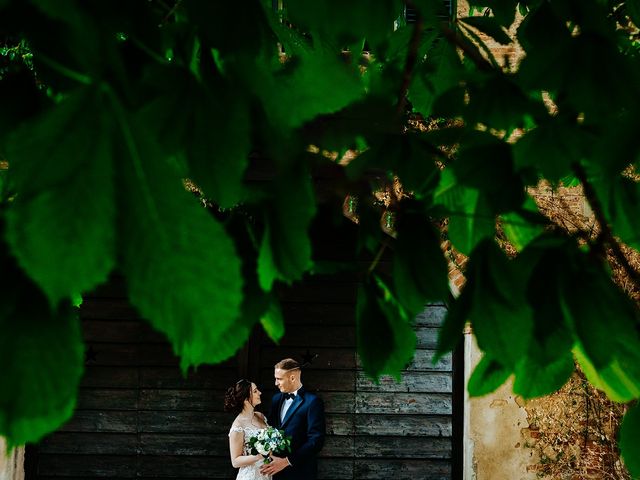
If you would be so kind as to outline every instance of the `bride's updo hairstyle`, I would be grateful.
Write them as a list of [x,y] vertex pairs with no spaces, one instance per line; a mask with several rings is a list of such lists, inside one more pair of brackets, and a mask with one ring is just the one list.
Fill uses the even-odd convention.
[[224,403],[224,411],[232,413],[235,415],[239,414],[243,410],[245,400],[250,399],[252,383],[249,380],[241,379],[233,386],[228,388],[225,394]]

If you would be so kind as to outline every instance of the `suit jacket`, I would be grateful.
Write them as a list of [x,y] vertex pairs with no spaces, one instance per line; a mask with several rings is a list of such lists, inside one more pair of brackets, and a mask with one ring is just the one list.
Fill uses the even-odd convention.
[[317,461],[316,456],[323,446],[325,433],[325,419],[323,402],[317,396],[300,388],[282,422],[280,416],[284,399],[282,392],[274,395],[268,417],[269,424],[285,431],[285,434],[291,437],[291,453],[287,455],[291,466],[286,468],[274,476],[274,480],[315,480],[317,476]]

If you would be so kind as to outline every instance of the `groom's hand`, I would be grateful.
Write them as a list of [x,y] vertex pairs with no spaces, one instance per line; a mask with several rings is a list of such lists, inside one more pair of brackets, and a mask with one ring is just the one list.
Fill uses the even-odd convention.
[[260,470],[260,473],[264,475],[273,475],[281,471],[289,465],[288,459],[280,457],[272,456],[272,462],[268,464],[263,465]]

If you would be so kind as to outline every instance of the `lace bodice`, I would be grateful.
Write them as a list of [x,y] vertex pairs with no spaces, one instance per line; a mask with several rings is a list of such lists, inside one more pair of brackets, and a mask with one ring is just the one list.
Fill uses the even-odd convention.
[[[262,460],[258,460],[256,463],[246,466],[240,468],[236,480],[271,480],[272,476],[262,475],[259,470],[263,463]],[[248,440],[253,436],[257,435],[261,428],[253,426],[244,427],[238,426],[232,426],[229,432],[229,436],[233,432],[242,432],[244,436],[243,443],[244,444],[243,451],[243,455],[251,455],[248,448]]]

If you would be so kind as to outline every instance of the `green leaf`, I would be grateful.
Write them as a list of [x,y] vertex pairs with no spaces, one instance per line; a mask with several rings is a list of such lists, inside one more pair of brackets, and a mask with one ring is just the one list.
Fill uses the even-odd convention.
[[448,236],[456,249],[465,255],[469,255],[476,245],[483,239],[489,237],[493,237],[495,233],[495,217],[483,195],[474,189],[469,189],[465,188],[460,198],[460,205],[461,211],[453,211],[449,217]]
[[462,295],[470,295],[472,304],[469,315],[479,347],[490,356],[508,367],[514,368],[528,347],[533,329],[532,313],[525,302],[523,283],[517,275],[513,262],[508,260],[492,239],[482,241],[473,251],[466,270],[467,282]]
[[204,192],[207,199],[224,208],[235,206],[243,197],[243,178],[251,148],[249,107],[238,89],[221,79],[211,79],[207,82],[199,81],[186,69],[168,68],[150,70],[151,82],[160,82],[161,95],[146,106],[140,114],[141,121],[156,133],[158,141],[172,153],[186,155],[189,178]]
[[635,348],[630,348],[623,344],[615,353],[614,358],[610,364],[597,370],[584,351],[583,347],[578,343],[574,349],[574,355],[589,382],[597,388],[605,392],[610,399],[617,402],[624,403],[640,397],[640,352]]
[[[402,2],[395,0],[383,0],[372,2],[365,0],[353,0],[349,2],[343,2],[339,0],[327,0],[320,2],[312,0],[294,0],[287,3],[287,11],[289,19],[299,28],[313,33],[318,32],[319,36],[335,43],[340,47],[365,38],[371,46],[378,46],[393,30],[394,22],[402,13]],[[363,12],[368,12],[364,16]]]
[[585,253],[576,251],[573,258],[572,270],[564,277],[563,292],[564,306],[573,322],[576,333],[582,344],[586,354],[597,369],[609,364],[618,348],[620,339],[635,340],[636,346],[640,349],[640,336],[637,330],[639,323],[636,308],[629,299],[612,281],[609,275]]
[[510,145],[489,134],[477,132],[471,132],[463,141],[457,159],[451,166],[460,184],[469,187],[478,189],[483,193],[490,208],[496,213],[506,212],[520,207],[525,198],[524,186],[520,177],[515,171]]
[[491,37],[499,43],[505,45],[509,45],[512,41],[504,27],[493,17],[481,16],[474,17],[469,17],[459,18],[458,20],[471,26],[483,33]]
[[20,264],[41,287],[54,307],[62,298],[91,289],[106,279],[115,264],[115,205],[110,138],[110,122],[102,113],[106,107],[99,93],[91,89],[77,92],[39,118],[17,130],[8,140],[7,157],[11,165],[10,174],[18,194],[7,214],[7,239]]
[[640,478],[640,405],[635,405],[628,410],[624,416],[620,429],[620,437],[619,444],[623,460],[626,467],[634,478]]
[[280,65],[272,66],[263,59],[253,60],[238,66],[241,70],[245,80],[249,83],[249,88],[260,98],[267,116],[276,127],[290,129],[296,128],[322,114],[334,113],[363,97],[365,92],[361,75],[355,66],[344,62],[334,53],[318,49],[291,59],[284,67]]
[[512,371],[493,359],[489,355],[484,355],[480,361],[476,366],[468,382],[467,390],[470,396],[482,396],[490,393],[494,391],[504,383],[511,375]]
[[17,266],[14,259],[8,256],[4,242],[0,246],[0,267],[2,274],[0,281],[0,361],[3,365],[0,377],[0,435],[7,438],[9,448],[38,440],[58,428],[72,416],[83,371],[84,349],[76,310],[66,302],[52,311],[43,293]]
[[[506,237],[511,244],[517,251],[521,251],[531,242],[543,232],[543,227],[539,224],[531,222],[520,214],[513,212],[501,215],[501,225]],[[526,212],[537,213],[537,207],[531,196],[527,195],[523,208]]]
[[410,318],[417,315],[428,301],[445,301],[448,294],[448,268],[440,247],[440,238],[427,216],[418,212],[409,212],[405,210],[399,218],[396,226],[397,234],[393,266],[393,278],[399,301],[408,310]]
[[312,267],[311,252],[311,244],[308,235],[308,230],[312,219],[315,214],[315,201],[309,177],[304,171],[299,175],[295,176],[280,177],[274,184],[274,197],[272,202],[267,208],[266,225],[261,244],[258,261],[258,275],[260,286],[266,291],[270,291],[274,280],[281,280],[287,283],[300,279],[304,273]]
[[619,176],[610,182],[605,203],[607,210],[608,216],[612,224],[614,234],[620,237],[629,246],[636,249],[640,249],[640,184],[628,178]]
[[556,182],[564,178],[572,172],[571,164],[580,160],[586,152],[591,138],[575,125],[570,124],[562,118],[550,118],[534,129],[529,131],[517,141],[513,148],[515,162],[518,167],[536,167],[544,177],[552,182]]
[[273,342],[277,344],[285,333],[285,327],[284,320],[280,306],[277,300],[273,299],[269,304],[269,308],[260,319],[260,321],[266,333]]
[[389,291],[380,280],[376,278],[376,284],[369,280],[359,287],[356,308],[358,353],[362,363],[364,371],[373,379],[377,379],[380,375],[388,374],[400,379],[400,371],[408,365],[413,357],[416,345],[416,335],[406,316]]
[[573,356],[568,352],[549,363],[540,361],[533,357],[525,357],[517,364],[515,371],[516,376],[513,389],[514,393],[520,395],[526,399],[548,395],[558,390],[564,385],[571,375],[574,369],[574,365]]
[[127,147],[120,157],[119,167],[122,204],[120,220],[120,247],[130,300],[153,326],[167,335],[176,353],[180,356],[183,369],[191,365],[215,361],[219,358],[217,352],[211,348],[239,317],[242,297],[242,280],[239,262],[233,243],[223,228],[183,187],[180,180],[147,132],[130,121],[115,100],[113,108],[117,115],[122,133],[122,144]]

